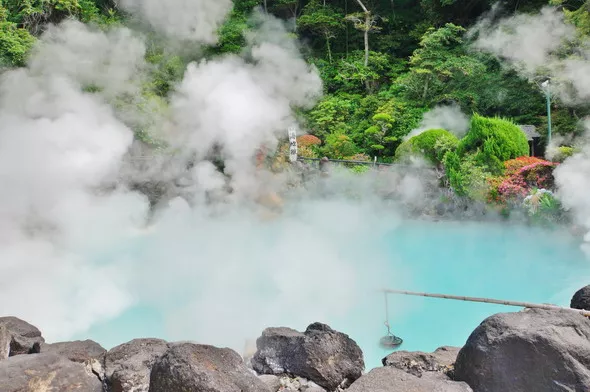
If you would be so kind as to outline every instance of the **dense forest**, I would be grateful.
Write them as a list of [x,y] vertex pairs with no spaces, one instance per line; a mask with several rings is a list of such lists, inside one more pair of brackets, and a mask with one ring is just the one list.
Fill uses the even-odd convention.
[[[323,81],[324,96],[312,109],[298,110],[297,115],[307,131],[322,142],[309,148],[303,144],[300,154],[317,157],[324,156],[335,159],[371,160],[375,157],[382,162],[398,161],[409,151],[430,152],[428,158],[435,164],[444,164],[449,184],[458,193],[473,194],[473,184],[483,181],[496,185],[484,193],[487,200],[498,199],[500,186],[510,175],[505,162],[529,153],[527,140],[513,133],[515,124],[534,125],[541,136],[541,147],[545,144],[548,124],[544,93],[537,83],[528,80],[490,54],[473,49],[471,44],[475,37],[469,30],[493,9],[495,18],[521,13],[536,13],[548,5],[559,7],[581,37],[590,33],[590,1],[511,0],[498,2],[487,0],[235,0],[232,11],[219,30],[217,43],[195,50],[176,50],[163,43],[156,34],[151,34],[146,59],[153,67],[142,91],[145,100],[165,105],[170,92],[182,77],[187,64],[197,59],[228,53],[240,53],[245,44],[245,36],[251,26],[253,10],[269,13],[283,20],[296,38],[307,61],[317,67]],[[0,0],[0,61],[3,68],[26,65],[28,55],[47,25],[71,18],[103,28],[120,24],[132,24],[137,22],[112,0]],[[438,107],[452,108],[470,119],[472,132],[461,141],[443,129],[433,130],[407,141],[403,138],[419,127],[424,114]],[[581,121],[590,113],[590,105],[563,105],[555,98],[552,102],[552,130],[554,135],[575,136],[582,133]],[[139,139],[156,144],[143,123],[132,124]],[[520,167],[540,162],[524,160]],[[488,144],[474,139],[478,133]],[[491,134],[484,133],[490,127],[497,129]],[[565,147],[563,154],[572,153]]]

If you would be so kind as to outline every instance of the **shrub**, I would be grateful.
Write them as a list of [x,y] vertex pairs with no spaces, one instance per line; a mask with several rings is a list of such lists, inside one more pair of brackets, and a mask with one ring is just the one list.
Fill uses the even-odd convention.
[[552,172],[557,163],[533,157],[521,157],[504,162],[505,170],[505,175],[490,180],[491,190],[489,194],[489,200],[502,203],[510,199],[523,198],[531,192],[531,189],[542,188],[552,188],[554,184],[554,180]]
[[474,200],[485,200],[489,193],[490,184],[488,180],[490,176],[482,167],[477,164],[473,155],[468,155],[461,160],[456,153],[451,151],[446,154],[444,158],[444,163],[447,177],[450,185],[456,194],[462,196],[466,196]]
[[302,135],[298,137],[297,138],[297,143],[298,147],[309,146],[315,145],[319,145],[321,144],[321,140],[317,137],[316,136],[307,134],[308,135]]
[[431,129],[417,135],[404,142],[397,148],[395,156],[399,160],[403,160],[413,155],[420,154],[424,156],[428,161],[434,164],[441,163],[445,154],[449,151],[453,151],[457,146],[459,142],[455,135],[443,129]]
[[345,134],[341,131],[335,131],[327,136],[325,142],[324,146],[322,149],[322,154],[330,158],[335,159],[343,159],[350,156],[354,155],[358,152],[358,148],[349,136]]
[[576,151],[573,147],[565,146],[562,146],[558,147],[557,152],[553,158],[554,162],[562,162],[569,157],[573,155]]
[[523,131],[515,124],[509,120],[498,118],[486,118],[476,114],[472,116],[470,130],[466,135],[459,143],[457,151],[460,156],[470,153],[474,154],[475,160],[481,165],[485,166],[493,173],[499,174],[503,172],[504,168],[503,162],[515,158],[528,155],[529,149],[528,141]]

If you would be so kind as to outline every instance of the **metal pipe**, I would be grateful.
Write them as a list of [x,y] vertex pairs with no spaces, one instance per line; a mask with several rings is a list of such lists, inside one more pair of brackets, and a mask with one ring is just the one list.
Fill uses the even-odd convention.
[[586,317],[590,317],[590,311],[585,310],[562,307],[556,305],[538,304],[526,302],[502,300],[487,298],[460,296],[441,294],[409,291],[388,289],[382,289],[383,293],[400,294],[405,295],[437,298],[459,300],[473,302],[491,303],[496,304],[529,308],[535,308],[551,310],[566,310],[578,313]]

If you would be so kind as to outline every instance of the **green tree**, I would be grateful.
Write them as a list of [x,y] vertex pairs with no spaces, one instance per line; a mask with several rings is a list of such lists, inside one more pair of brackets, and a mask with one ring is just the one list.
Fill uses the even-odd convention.
[[351,13],[346,16],[346,20],[352,22],[355,28],[356,29],[363,32],[364,44],[364,61],[363,65],[367,67],[369,63],[369,33],[381,30],[381,27],[377,26],[377,21],[381,18],[370,11],[361,0],[356,0],[357,4],[362,8],[362,12],[358,13]]
[[337,33],[343,28],[342,21],[343,15],[339,13],[330,5],[321,5],[318,0],[311,0],[304,8],[301,16],[299,19],[299,27],[301,31],[310,31],[319,34],[324,37],[328,59],[331,64],[333,60],[330,41],[335,38]]
[[485,65],[472,56],[466,54],[463,38],[465,28],[451,24],[447,24],[439,29],[430,28],[420,41],[419,48],[415,50],[410,59],[410,68],[408,74],[401,77],[400,81],[404,86],[410,99],[419,101],[426,106],[434,103],[447,93],[453,90],[453,85],[469,77],[485,74]]
[[321,151],[326,156],[333,159],[345,159],[350,157],[354,155],[358,152],[358,148],[349,136],[344,133],[344,132],[340,130],[334,132],[327,136],[324,146]]

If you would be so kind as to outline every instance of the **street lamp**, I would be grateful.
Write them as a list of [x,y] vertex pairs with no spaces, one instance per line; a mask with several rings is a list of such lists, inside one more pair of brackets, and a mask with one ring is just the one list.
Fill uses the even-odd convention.
[[551,142],[551,109],[550,104],[551,106],[551,93],[549,87],[549,78],[542,83],[541,84],[542,89],[544,90],[546,95],[547,115],[548,123],[548,127],[547,146],[549,146]]

